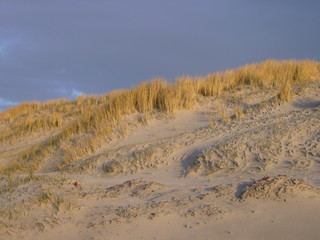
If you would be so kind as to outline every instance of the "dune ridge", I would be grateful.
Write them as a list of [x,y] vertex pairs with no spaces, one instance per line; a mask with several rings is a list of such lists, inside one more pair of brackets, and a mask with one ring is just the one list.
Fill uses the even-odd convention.
[[[171,85],[159,80],[141,84],[130,90],[122,90],[102,96],[82,96],[74,101],[59,100],[43,103],[26,103],[1,113],[0,136],[0,239],[55,239],[60,238],[81,239],[213,239],[268,239],[272,238],[291,239],[315,239],[319,236],[320,186],[320,92],[319,63],[310,61],[269,61],[207,76],[202,79],[187,77],[178,80]],[[128,107],[120,112],[118,117],[106,117],[123,104]],[[155,88],[156,95],[145,94],[144,90]],[[165,105],[170,99],[176,101],[173,108]]]

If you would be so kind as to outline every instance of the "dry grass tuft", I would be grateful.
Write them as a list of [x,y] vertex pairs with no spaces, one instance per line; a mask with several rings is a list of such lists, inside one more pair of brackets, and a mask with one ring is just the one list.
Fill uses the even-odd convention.
[[138,121],[142,124],[147,125],[151,120],[151,116],[149,112],[147,112],[143,114],[138,117]]
[[292,85],[290,81],[286,81],[283,85],[280,91],[279,95],[279,99],[282,101],[290,101],[292,98],[292,88],[291,84]]
[[226,122],[230,122],[231,118],[230,120],[230,116],[224,108],[220,105],[216,106],[216,108],[217,113],[220,117],[221,121]]
[[205,117],[209,123],[210,127],[213,128],[217,125],[215,121],[212,117],[209,112],[206,112],[205,115]]
[[234,115],[236,119],[238,119],[242,117],[244,113],[244,105],[239,103],[236,103],[234,106]]

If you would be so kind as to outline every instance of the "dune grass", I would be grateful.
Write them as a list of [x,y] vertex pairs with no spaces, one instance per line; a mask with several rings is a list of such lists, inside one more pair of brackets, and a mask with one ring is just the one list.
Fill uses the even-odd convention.
[[[147,117],[150,112],[157,111],[167,114],[172,114],[179,110],[193,108],[197,102],[198,96],[209,97],[218,97],[225,92],[248,85],[255,85],[263,89],[275,88],[279,93],[278,97],[280,101],[290,101],[292,97],[292,86],[320,80],[320,63],[308,60],[299,61],[293,60],[280,61],[270,60],[261,63],[248,65],[232,70],[210,74],[203,77],[196,77],[184,76],[180,77],[174,82],[170,84],[165,79],[155,79],[148,82],[143,82],[129,90],[118,90],[104,95],[94,96],[79,96],[74,102],[66,99],[51,100],[43,103],[37,102],[24,103],[6,110],[0,113],[0,120],[2,124],[0,130],[0,144],[14,145],[17,139],[28,138],[44,132],[48,133],[49,137],[37,145],[16,154],[15,160],[8,167],[2,168],[1,173],[16,172],[23,172],[38,169],[43,161],[53,153],[60,152],[63,160],[57,167],[61,169],[72,162],[87,156],[109,142],[114,138],[124,136],[128,133],[129,129],[128,123],[124,121],[124,117],[136,112],[143,114]],[[243,115],[243,106],[239,105],[234,108],[237,119]]]

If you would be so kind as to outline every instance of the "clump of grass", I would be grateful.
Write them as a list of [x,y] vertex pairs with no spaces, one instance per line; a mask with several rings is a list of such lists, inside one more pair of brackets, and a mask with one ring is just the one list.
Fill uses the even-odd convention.
[[162,93],[167,87],[167,82],[163,79],[157,79],[147,83],[149,82],[143,82],[140,84],[130,92],[131,97],[133,98],[128,101],[130,104],[130,100],[134,101],[133,102],[132,108],[130,112],[135,110],[135,109],[139,112],[143,113],[149,111],[151,111],[158,107],[159,107],[159,100],[158,102],[159,97]]
[[220,116],[221,120],[221,121],[226,122],[230,122],[230,120],[231,120],[229,115],[225,109],[220,105],[218,105],[217,107],[216,105],[216,110],[218,115]]
[[129,124],[127,122],[123,122],[123,123],[119,125],[119,132],[120,136],[125,137],[127,137],[129,133],[129,128],[130,130]]
[[279,99],[282,101],[290,101],[292,98],[292,88],[291,83],[290,81],[286,81],[283,85],[281,89],[280,88]]
[[29,179],[31,182],[34,178],[34,172],[35,172],[34,168],[30,168],[29,171]]
[[5,177],[6,180],[4,185],[3,183],[0,187],[0,193],[9,192],[7,191],[12,191],[21,185],[29,183],[30,181],[37,180],[41,179],[43,177],[37,177],[31,174],[33,174],[34,173],[29,173],[29,176],[20,176],[16,175],[15,177],[11,171],[10,173],[9,171]]
[[50,190],[45,190],[47,191],[42,191],[38,196],[37,201],[39,205],[46,204],[50,203],[51,204],[53,209],[57,212],[59,212],[59,210],[61,210],[62,205],[66,202],[64,198],[60,195],[52,193]]
[[56,212],[60,212],[58,211],[61,210],[61,206],[65,203],[65,199],[60,195],[54,195],[53,200],[51,200],[52,206]]
[[38,195],[37,200],[39,205],[46,204],[53,201],[54,196],[52,192],[50,191],[43,191]]
[[150,113],[148,112],[145,113],[139,116],[138,121],[142,124],[146,125],[150,122],[151,118]]
[[201,84],[200,90],[200,94],[204,96],[220,96],[222,92],[224,89],[224,83],[226,75],[223,73],[214,73],[216,74],[211,74],[207,76],[204,80],[205,81],[201,81],[200,86]]
[[234,105],[234,115],[236,119],[238,119],[242,117],[244,113],[244,108],[243,104],[237,103]]
[[213,118],[209,115],[211,114],[207,112],[205,113],[205,117],[209,123],[210,127],[213,128],[217,125]]

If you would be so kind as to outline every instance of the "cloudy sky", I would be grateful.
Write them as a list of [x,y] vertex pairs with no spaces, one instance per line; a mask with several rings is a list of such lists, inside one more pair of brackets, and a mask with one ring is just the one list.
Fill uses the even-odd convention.
[[79,94],[96,94],[105,93],[117,88],[130,88],[139,82],[157,77],[163,77],[171,81],[182,74],[201,75],[271,58],[282,59],[309,59],[320,60],[320,16],[320,1],[282,0],[259,1],[253,0],[56,0],[52,1],[36,0],[0,0],[0,110],[24,101],[41,100],[63,97],[72,98]]

